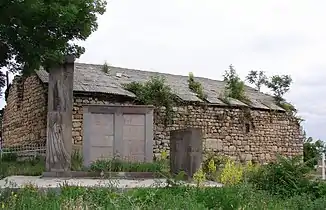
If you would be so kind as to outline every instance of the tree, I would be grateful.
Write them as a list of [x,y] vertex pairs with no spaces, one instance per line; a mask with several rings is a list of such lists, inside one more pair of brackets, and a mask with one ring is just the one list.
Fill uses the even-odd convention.
[[77,58],[86,50],[82,47],[72,42],[78,40],[86,40],[97,28],[97,15],[105,13],[106,2],[103,0],[41,0],[29,1],[7,0],[0,0],[0,69],[5,66],[12,72],[22,71],[23,75],[27,74],[37,69],[41,66],[48,67],[59,62],[63,62],[64,55],[68,54],[73,55]]
[[266,84],[267,78],[264,72],[262,71],[258,71],[260,72],[252,70],[251,70],[247,76],[246,79],[250,84],[254,84],[257,90],[260,91],[262,85],[265,84]]
[[266,86],[272,90],[275,98],[278,102],[280,102],[284,101],[284,99],[283,97],[285,93],[289,91],[291,83],[292,83],[292,78],[288,75],[274,75],[267,81],[266,82]]
[[318,161],[321,157],[322,152],[326,151],[325,150],[325,144],[320,140],[314,141],[312,137],[310,137],[304,139],[303,150],[304,148],[304,162],[308,162],[307,166],[308,165],[311,169],[312,168],[316,165],[317,165]]
[[237,74],[236,71],[232,65],[230,65],[228,70],[226,70],[224,75],[223,76],[226,83],[226,96],[229,97],[240,100],[244,100],[246,101],[247,99],[245,95],[245,87],[244,83]]

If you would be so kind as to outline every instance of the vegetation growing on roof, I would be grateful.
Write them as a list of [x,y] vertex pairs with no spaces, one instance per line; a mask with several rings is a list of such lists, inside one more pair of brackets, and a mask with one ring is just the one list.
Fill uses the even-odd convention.
[[200,82],[196,81],[195,82],[194,76],[192,72],[189,73],[188,81],[188,85],[189,89],[197,95],[201,100],[206,101],[207,95],[204,93],[203,88]]
[[256,89],[259,91],[260,91],[262,85],[266,84],[267,78],[264,72],[262,71],[257,71],[251,70],[247,76],[246,75],[246,79],[250,84],[254,84]]
[[[292,78],[288,75],[275,75],[269,78],[267,78],[267,77],[263,71],[252,71],[254,70],[250,71],[246,78],[246,79],[250,84],[254,84],[257,90],[259,91],[263,84],[264,85],[272,91],[277,105],[279,106],[289,113],[293,116],[297,115],[297,111],[295,107],[284,99],[284,94],[288,92],[290,90],[290,86],[292,83]],[[302,119],[298,117],[297,116],[297,120],[302,121]]]
[[250,102],[248,98],[245,94],[245,85],[236,72],[236,71],[232,65],[230,65],[228,70],[226,70],[224,75],[223,76],[226,83],[225,92],[225,97],[224,101],[228,102],[227,98],[232,98],[237,99],[243,102]]
[[296,118],[299,124],[304,120],[301,117],[297,116],[297,109],[291,103],[287,102],[284,98],[284,94],[288,92],[292,83],[292,78],[288,75],[275,75],[265,81],[265,85],[272,91],[277,105],[284,109],[284,110],[292,116]]
[[284,94],[288,92],[292,83],[292,78],[288,75],[275,75],[265,81],[266,86],[272,91],[275,98],[277,102],[284,102],[285,100],[283,96],[284,96]]
[[149,105],[153,105],[157,107],[165,107],[165,124],[171,123],[174,112],[173,110],[174,102],[174,95],[171,90],[171,89],[165,82],[165,78],[163,77],[156,76],[154,77],[150,77],[152,78],[148,81],[144,83],[136,82],[132,82],[124,85],[124,88],[129,91],[135,94],[137,98],[138,101],[144,104]]
[[109,67],[107,63],[108,62],[105,62],[102,67],[102,71],[107,74],[109,71]]

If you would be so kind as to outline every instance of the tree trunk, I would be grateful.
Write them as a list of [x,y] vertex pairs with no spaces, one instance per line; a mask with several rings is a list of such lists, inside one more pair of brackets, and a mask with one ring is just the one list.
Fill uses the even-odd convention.
[[66,62],[62,65],[54,67],[49,70],[48,99],[48,111],[47,130],[46,171],[70,171],[72,143],[72,116],[73,94],[73,83],[74,59],[70,57],[67,57]]

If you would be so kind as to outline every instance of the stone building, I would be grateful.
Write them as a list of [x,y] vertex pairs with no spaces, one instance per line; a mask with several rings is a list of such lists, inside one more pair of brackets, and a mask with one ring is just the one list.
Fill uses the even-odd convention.
[[[123,84],[129,83],[133,81],[141,82],[148,81],[151,76],[160,75],[165,77],[167,83],[175,94],[181,101],[178,106],[174,107],[174,114],[172,123],[166,126],[161,121],[164,109],[156,107],[154,117],[154,138],[153,149],[154,155],[169,149],[169,131],[187,127],[198,127],[203,129],[203,144],[205,151],[213,151],[222,155],[226,155],[238,160],[246,160],[267,161],[275,158],[276,152],[287,156],[302,155],[303,147],[300,125],[295,118],[289,115],[280,107],[275,104],[273,97],[262,93],[250,87],[246,87],[246,96],[252,101],[250,105],[235,99],[230,99],[230,104],[224,104],[220,98],[225,86],[224,82],[203,78],[195,78],[202,84],[204,91],[207,95],[207,101],[203,102],[188,87],[188,77],[183,76],[114,67],[109,67],[108,72],[104,72],[101,65],[86,64],[76,63],[74,77],[73,131],[72,143],[76,147],[82,145],[83,137],[83,106],[91,104],[133,104],[136,96],[123,88]],[[6,147],[35,144],[44,145],[46,140],[47,110],[47,94],[48,72],[39,69],[35,74],[25,78],[15,77],[9,90],[3,118],[3,146]]]

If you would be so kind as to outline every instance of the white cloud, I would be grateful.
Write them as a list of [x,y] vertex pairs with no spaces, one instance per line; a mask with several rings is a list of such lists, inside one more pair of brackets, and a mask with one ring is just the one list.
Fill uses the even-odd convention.
[[323,27],[326,16],[324,12],[326,1],[319,0],[309,1],[291,0],[285,1],[277,0],[271,1],[249,0],[245,1],[241,0],[218,1],[214,0],[167,0],[163,1],[143,0],[110,0],[107,7],[107,11],[99,20],[99,29],[83,44],[86,48],[86,52],[79,60],[83,62],[100,63],[106,61],[113,65],[124,67],[145,69],[186,75],[191,71],[197,76],[221,79],[224,71],[231,62],[243,79],[248,71],[253,69],[266,71],[269,75],[276,74],[289,74],[293,77],[294,83],[291,90],[286,97],[297,106],[301,113],[306,119],[305,125],[308,134],[316,138],[326,139],[326,134],[322,132],[322,124],[326,122],[325,110],[323,106],[326,102],[321,93],[326,92],[326,87],[323,82],[326,78],[324,52],[326,48],[326,28]]

